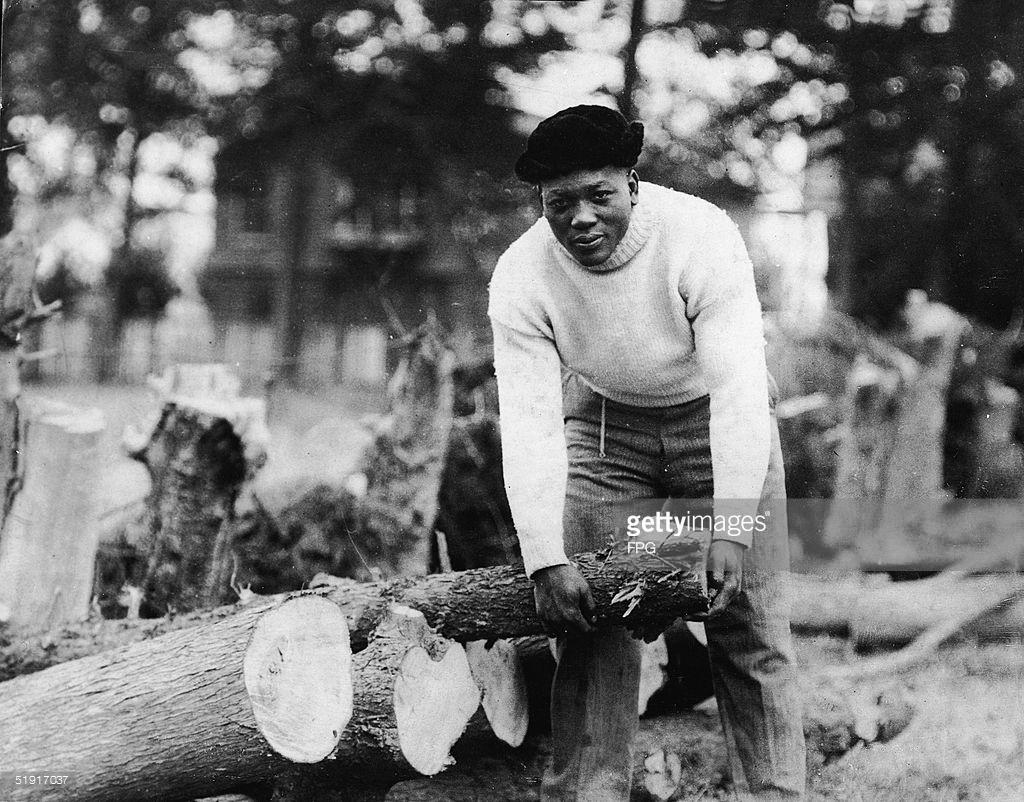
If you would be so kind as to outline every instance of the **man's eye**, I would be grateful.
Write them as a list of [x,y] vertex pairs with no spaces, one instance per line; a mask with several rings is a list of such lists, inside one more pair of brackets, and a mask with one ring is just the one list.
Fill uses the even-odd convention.
[[604,189],[599,191],[595,192],[593,197],[597,200],[606,200],[610,198],[613,193]]
[[567,210],[569,205],[566,201],[556,200],[554,201],[549,201],[548,204],[549,208],[556,212],[560,213]]

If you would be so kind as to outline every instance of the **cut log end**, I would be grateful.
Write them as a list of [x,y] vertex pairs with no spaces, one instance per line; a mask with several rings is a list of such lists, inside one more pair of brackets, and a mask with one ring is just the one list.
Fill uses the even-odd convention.
[[394,688],[394,708],[400,746],[404,757],[412,768],[424,775],[434,775],[453,763],[450,750],[464,731],[471,717],[480,705],[481,695],[470,669],[465,650],[460,644],[452,642],[439,660],[433,660],[424,646],[414,646],[407,652],[400,665]]
[[482,694],[482,706],[495,736],[508,745],[515,747],[520,746],[525,738],[529,723],[529,709],[526,682],[520,659],[515,646],[508,640],[500,639],[489,645],[484,641],[474,641],[466,644],[466,652],[472,674]]
[[319,762],[332,753],[351,716],[353,696],[350,639],[344,614],[338,606],[322,598],[310,596],[291,599],[262,617],[255,628],[244,658],[244,678],[257,725],[271,747],[286,759],[301,763]]

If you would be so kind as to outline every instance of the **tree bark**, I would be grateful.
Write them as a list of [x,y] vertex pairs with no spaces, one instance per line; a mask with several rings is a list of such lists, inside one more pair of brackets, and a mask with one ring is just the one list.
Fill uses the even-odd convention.
[[19,486],[20,460],[20,411],[18,403],[21,389],[20,370],[20,350],[18,346],[4,347],[0,339],[0,494],[0,543],[3,538],[2,532]]
[[98,540],[96,496],[98,446],[105,424],[99,410],[79,410],[61,403],[38,400],[26,406],[26,420],[22,424],[19,450],[22,464],[17,490],[0,539],[0,603],[9,607],[11,625],[53,626],[61,622],[82,619],[88,614],[92,590],[92,576]]
[[[535,610],[532,583],[518,566],[501,566],[383,582],[365,583],[325,576],[317,577],[309,589],[298,594],[325,596],[343,609],[349,628],[353,653],[362,650],[390,603],[407,605],[423,613],[428,624],[445,637],[462,642],[544,634]],[[595,594],[598,627],[625,626],[638,634],[652,639],[677,619],[706,611],[708,602],[701,584],[705,545],[701,539],[680,538],[665,546],[660,557],[652,555],[577,555],[575,562]],[[234,615],[269,609],[289,595],[283,594],[210,610],[161,619],[95,622],[65,626],[55,633],[5,633],[6,646],[0,649],[0,680],[182,629],[200,631]],[[629,600],[610,601],[618,592],[643,585],[641,602],[626,616]]]
[[[289,764],[272,750],[260,730],[267,727],[268,716],[254,714],[254,701],[267,707],[268,693],[256,694],[260,683],[250,683],[251,664],[267,666],[266,659],[245,656],[246,646],[263,617],[282,607],[280,599],[268,605],[255,605],[208,626],[176,632],[157,639],[75,661],[5,683],[0,690],[0,720],[8,722],[0,733],[0,765],[19,771],[45,770],[70,776],[68,784],[57,789],[61,800],[179,799],[207,795],[269,776]],[[279,660],[295,666],[322,665],[323,641],[328,641],[328,652],[342,658],[349,648],[343,618],[328,611],[325,618],[332,625],[311,628],[317,639],[296,638]],[[46,799],[54,789],[41,786],[11,786],[12,800]],[[306,683],[301,687],[292,686],[293,693],[324,694],[331,683]],[[316,598],[285,601],[284,606],[322,604]],[[312,708],[308,699],[301,709]]]
[[480,704],[480,691],[473,678],[463,646],[433,635],[420,612],[394,604],[376,629],[367,647],[356,655],[353,662],[357,685],[353,717],[333,757],[338,769],[347,774],[357,774],[375,765],[382,765],[400,773],[436,774],[452,763],[449,751]]
[[[364,583],[330,577],[318,577],[304,594],[325,596],[342,608],[348,622],[353,652],[362,650],[390,602],[417,608],[441,635],[461,642],[543,634],[543,629],[534,609],[532,584],[519,567],[502,566],[388,582]],[[593,590],[598,608],[598,626],[625,626],[652,639],[677,618],[691,616],[708,608],[701,582],[705,547],[702,541],[683,538],[663,553],[675,562],[668,566],[653,555],[632,556],[578,555],[575,561]],[[0,680],[182,629],[209,627],[242,611],[267,609],[288,596],[284,594],[184,615],[152,620],[88,622],[77,626],[68,625],[53,633],[7,632],[3,637],[7,644],[0,648]],[[643,600],[625,617],[629,601],[610,602],[618,591],[634,587],[643,582]]]
[[[589,584],[596,603],[598,627],[624,626],[637,634],[653,639],[676,619],[704,611],[708,602],[701,585],[705,544],[702,539],[685,537],[665,543],[657,554],[623,555],[580,554],[573,561]],[[535,611],[532,583],[518,566],[500,566],[430,576],[417,580],[395,580],[387,592],[397,601],[421,611],[441,635],[461,641],[543,634],[543,629]],[[633,588],[639,589],[640,602],[631,610],[630,599],[613,600],[618,593]]]
[[154,381],[162,396],[162,409],[150,432],[133,432],[125,438],[130,456],[145,465],[151,477],[151,489],[147,499],[148,531],[138,548],[142,572],[130,578],[130,584],[140,587],[149,607],[161,612],[189,610],[224,603],[230,596],[229,580],[231,573],[230,534],[225,524],[233,520],[236,500],[242,484],[264,463],[266,442],[265,411],[262,399],[238,397],[238,381],[220,365],[199,365],[170,368],[162,379]]

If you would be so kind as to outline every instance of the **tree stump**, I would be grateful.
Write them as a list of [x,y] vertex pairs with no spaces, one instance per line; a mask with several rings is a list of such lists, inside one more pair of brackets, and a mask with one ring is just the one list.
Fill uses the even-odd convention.
[[0,604],[8,608],[10,625],[48,627],[83,618],[89,613],[94,563],[98,544],[97,497],[99,444],[105,425],[102,414],[96,409],[80,410],[64,404],[40,399],[23,404],[19,449],[21,476],[11,488],[12,502],[0,540]]
[[169,369],[162,378],[150,382],[161,395],[161,409],[149,429],[126,432],[125,442],[129,455],[146,466],[152,482],[147,501],[146,533],[137,547],[140,567],[128,582],[140,588],[151,612],[182,611],[224,603],[231,598],[229,585],[233,567],[230,532],[225,525],[234,519],[235,504],[242,484],[264,464],[268,439],[263,399],[239,397],[239,382],[221,365],[184,365]]
[[950,497],[944,488],[946,402],[951,378],[962,342],[971,328],[966,319],[942,304],[930,303],[911,292],[904,311],[905,329],[900,335],[900,347],[919,367],[915,374],[876,366],[863,357],[851,372],[845,402],[846,437],[841,445],[833,507],[826,523],[825,542],[832,546],[856,546],[865,565],[906,566],[913,562],[914,553],[900,535],[910,520]]

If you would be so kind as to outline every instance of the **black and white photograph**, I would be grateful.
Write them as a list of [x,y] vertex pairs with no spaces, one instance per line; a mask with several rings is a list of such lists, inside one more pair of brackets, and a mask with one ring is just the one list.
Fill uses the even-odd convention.
[[1024,3],[992,0],[0,0],[0,802],[1018,802],[1024,795]]

